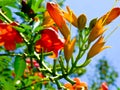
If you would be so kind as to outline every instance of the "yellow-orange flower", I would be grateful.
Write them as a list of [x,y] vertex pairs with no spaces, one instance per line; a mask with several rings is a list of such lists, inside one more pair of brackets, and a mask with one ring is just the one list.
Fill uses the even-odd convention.
[[88,58],[89,59],[93,57],[105,49],[111,47],[109,46],[104,46],[105,42],[103,37],[101,36],[97,41],[90,49],[88,53],[87,59]]
[[70,32],[65,21],[63,13],[59,8],[58,4],[52,2],[48,2],[47,5],[47,10],[49,13],[51,17],[59,28],[60,28],[60,32],[61,32],[65,39],[67,39],[70,34]]
[[67,11],[66,13],[63,9],[63,13],[66,20],[76,27],[77,27],[77,17],[74,13],[69,7],[69,6],[66,7]]
[[47,28],[53,26],[55,23],[49,14],[47,10],[44,14],[44,16],[43,25],[42,23],[43,27]]
[[89,42],[91,42],[98,38],[98,37],[104,33],[106,29],[104,28],[103,23],[103,19],[101,17],[101,19],[97,21],[95,25],[92,29],[89,36]]
[[64,48],[64,55],[66,60],[67,60],[68,62],[71,57],[74,50],[75,42],[76,42],[76,38],[75,38],[71,41],[70,42],[70,38],[69,36],[65,43]]
[[90,34],[89,37],[89,42],[91,42],[98,38],[100,36],[104,33],[106,29],[105,30],[104,26],[110,23],[116,18],[120,15],[120,8],[116,7],[117,8],[114,8],[103,16],[99,19],[98,20],[95,25],[92,29]]

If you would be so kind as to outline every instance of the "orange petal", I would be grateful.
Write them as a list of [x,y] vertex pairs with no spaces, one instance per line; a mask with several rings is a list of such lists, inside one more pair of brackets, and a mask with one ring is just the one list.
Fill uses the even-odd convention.
[[64,19],[62,11],[60,10],[58,4],[52,2],[48,2],[47,5],[47,10],[52,18],[59,27],[62,27],[63,24],[66,24]]
[[74,13],[69,7],[69,6],[66,7],[67,11],[68,12],[63,11],[64,16],[66,20],[76,27],[77,27],[77,17]]
[[114,8],[112,10],[102,17],[103,18],[105,18],[106,19],[104,23],[104,25],[106,25],[110,23],[120,15],[120,8],[118,7]]
[[101,36],[98,40],[97,42],[96,40],[96,42],[90,49],[88,53],[87,59],[88,57],[88,59],[93,57],[102,51],[107,48],[109,48],[109,46],[104,46],[105,42],[104,43],[104,38]]
[[66,60],[67,60],[68,62],[71,57],[74,50],[75,42],[76,42],[76,38],[75,38],[71,41],[70,42],[70,37],[68,37],[68,39],[65,44],[64,47],[64,55]]
[[64,86],[65,87],[70,90],[74,90],[72,84],[68,83],[64,84]]

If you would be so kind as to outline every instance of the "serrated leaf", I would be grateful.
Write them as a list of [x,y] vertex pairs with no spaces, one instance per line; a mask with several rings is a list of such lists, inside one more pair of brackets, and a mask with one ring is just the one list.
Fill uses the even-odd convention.
[[16,79],[17,79],[23,75],[24,73],[24,71],[26,67],[26,62],[23,60],[24,59],[18,56],[16,56],[14,64],[14,71],[15,69]]

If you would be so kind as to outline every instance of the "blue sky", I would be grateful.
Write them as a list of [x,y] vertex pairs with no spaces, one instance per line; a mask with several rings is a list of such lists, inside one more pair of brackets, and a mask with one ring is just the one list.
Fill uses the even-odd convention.
[[[70,7],[74,12],[77,16],[78,16],[83,13],[86,14],[87,18],[88,18],[88,22],[87,22],[88,24],[90,20],[96,17],[98,17],[98,18],[105,14],[107,12],[112,8],[114,4],[114,0],[66,0],[65,4],[64,5],[64,6],[69,5]],[[119,73],[119,77],[116,82],[119,87],[120,87],[120,62],[119,64],[120,60],[120,56],[119,58],[120,54],[120,26],[107,40],[106,45],[112,46],[112,48],[107,49],[102,52],[98,55],[93,58],[93,60],[89,66],[87,66],[91,69],[89,70],[93,69],[89,67],[95,66],[93,65],[97,62],[95,61],[98,60],[104,57],[104,55],[107,59],[110,65],[114,67],[117,72]],[[106,32],[104,36],[106,37],[117,25],[120,25],[120,16],[110,24],[107,26],[108,30]],[[116,5],[116,7],[120,7],[120,0]],[[85,79],[84,77],[83,79]]]

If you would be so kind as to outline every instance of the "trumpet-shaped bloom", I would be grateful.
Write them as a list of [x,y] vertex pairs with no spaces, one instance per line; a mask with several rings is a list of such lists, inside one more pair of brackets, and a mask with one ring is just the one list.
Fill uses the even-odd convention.
[[15,50],[16,46],[16,43],[22,43],[23,41],[23,40],[19,33],[17,32],[19,31],[17,31],[12,27],[15,26],[15,23],[9,24],[4,23],[0,23],[0,46],[3,46],[4,44],[5,49],[8,50]]
[[105,49],[111,47],[109,46],[104,46],[105,42],[103,37],[101,36],[98,40],[90,49],[88,53],[87,59],[88,57],[88,59],[93,57]]
[[104,26],[110,23],[116,18],[120,15],[120,8],[116,7],[117,8],[114,8],[103,16],[99,19],[98,20],[95,25],[92,29],[90,34],[89,37],[89,42],[91,42],[98,38],[98,37],[104,33],[106,29],[105,30]]
[[120,8],[118,7],[116,7],[114,8],[102,17],[100,17],[105,19],[105,20],[103,24],[106,25],[110,23],[120,15]]
[[106,29],[104,28],[103,23],[103,19],[101,19],[97,21],[95,25],[92,29],[89,36],[89,42],[91,42],[98,38],[98,37],[104,33]]
[[62,39],[58,36],[58,32],[52,28],[48,28],[41,31],[41,38],[37,41],[35,46],[36,52],[40,53],[42,49],[44,53],[45,52],[51,52],[52,50],[53,54],[53,58],[57,57],[58,55],[58,51],[63,48],[64,44],[64,40]]
[[64,37],[66,40],[70,34],[70,32],[66,24],[63,13],[59,8],[58,4],[52,2],[48,2],[47,5],[47,10],[49,13],[51,17],[59,28],[60,30],[60,31]]
[[69,7],[69,6],[66,7],[67,11],[66,13],[63,9],[63,12],[65,19],[76,27],[77,27],[77,17],[74,13]]
[[78,79],[80,78],[74,78],[75,84],[73,85],[69,83],[64,84],[65,87],[69,90],[83,90],[81,89],[86,90],[87,90],[87,84],[84,82],[82,82]]
[[75,38],[71,41],[70,42],[70,38],[69,36],[65,43],[64,48],[64,55],[66,60],[67,60],[68,62],[71,57],[74,50],[75,42],[76,42],[76,38]]
[[62,27],[62,25],[66,24],[62,11],[60,10],[58,4],[57,4],[53,2],[48,2],[47,5],[47,10],[49,13],[51,17],[59,27]]

